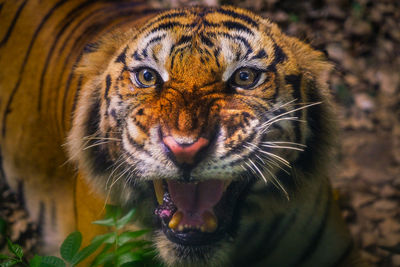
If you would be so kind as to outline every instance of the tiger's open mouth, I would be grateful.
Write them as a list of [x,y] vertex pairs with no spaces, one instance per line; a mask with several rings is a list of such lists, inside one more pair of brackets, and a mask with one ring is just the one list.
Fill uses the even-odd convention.
[[173,242],[183,245],[190,246],[209,245],[219,240],[228,235],[232,235],[233,225],[238,199],[246,186],[244,182],[235,181],[235,182],[219,180],[210,180],[199,182],[179,182],[175,180],[154,180],[153,182],[158,204],[155,213],[161,221],[161,228],[168,239]]

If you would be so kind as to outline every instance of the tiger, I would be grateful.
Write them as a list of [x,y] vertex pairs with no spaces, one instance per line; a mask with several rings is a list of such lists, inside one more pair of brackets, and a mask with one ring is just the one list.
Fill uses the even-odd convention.
[[148,227],[160,261],[167,266],[361,266],[357,250],[340,214],[329,180],[333,167],[332,148],[336,142],[334,104],[325,78],[332,67],[322,53],[296,38],[287,36],[271,21],[247,10],[231,6],[209,7],[194,6],[165,10],[157,10],[140,1],[22,0],[1,3],[0,80],[0,174],[22,199],[31,217],[40,227],[42,251],[53,253],[68,233],[77,229],[83,233],[84,244],[105,230],[90,223],[103,217],[105,203],[117,204],[127,209],[136,208],[138,218],[131,227]]

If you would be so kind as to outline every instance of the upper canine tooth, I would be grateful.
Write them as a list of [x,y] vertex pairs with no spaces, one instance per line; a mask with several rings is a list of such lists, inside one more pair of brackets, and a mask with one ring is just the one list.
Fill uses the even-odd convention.
[[153,180],[154,189],[156,194],[157,201],[159,204],[160,206],[163,202],[164,190],[162,182],[162,180]]
[[205,226],[204,229],[206,232],[214,232],[216,229],[218,225],[216,216],[211,212],[209,211],[205,211],[202,216],[205,223],[206,224],[202,226]]
[[176,211],[178,212],[175,212],[168,225],[169,227],[170,228],[175,230],[177,228],[183,217],[183,213],[180,211]]

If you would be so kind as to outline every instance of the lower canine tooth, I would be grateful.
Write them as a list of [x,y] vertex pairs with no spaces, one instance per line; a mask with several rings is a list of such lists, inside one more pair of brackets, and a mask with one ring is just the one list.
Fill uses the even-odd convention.
[[209,211],[205,211],[202,216],[205,223],[202,227],[202,229],[204,225],[204,230],[207,232],[214,232],[216,229],[218,225],[216,216],[211,212]]
[[157,201],[159,205],[162,205],[163,202],[164,190],[162,182],[162,180],[153,180],[153,183],[156,195]]
[[178,212],[175,212],[168,225],[170,229],[176,229],[181,221],[183,217],[183,213],[180,211],[176,211]]

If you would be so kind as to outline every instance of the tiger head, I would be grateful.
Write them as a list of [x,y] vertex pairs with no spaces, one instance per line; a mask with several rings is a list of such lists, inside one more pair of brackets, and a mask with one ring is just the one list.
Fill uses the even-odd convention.
[[284,202],[294,196],[301,181],[301,173],[311,174],[321,164],[316,161],[324,155],[328,132],[326,118],[329,113],[326,86],[320,78],[329,67],[322,55],[296,39],[286,36],[271,22],[245,10],[225,6],[220,8],[205,8],[199,7],[171,10],[160,14],[138,29],[114,33],[99,41],[95,50],[85,54],[76,72],[83,81],[69,138],[69,149],[72,158],[77,160],[80,168],[87,174],[94,188],[121,204],[137,206],[145,223],[157,218],[155,240],[161,256],[166,263],[174,266],[194,262],[207,262],[207,266],[225,263],[245,222],[251,220],[247,210],[254,190],[265,190],[264,198],[251,202],[262,207],[267,205],[265,197]]

